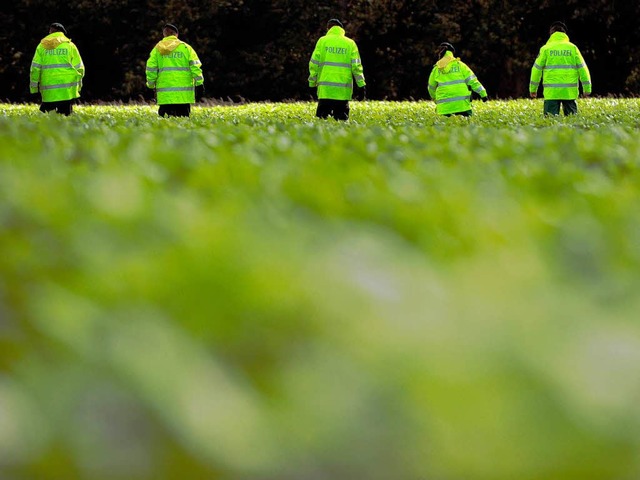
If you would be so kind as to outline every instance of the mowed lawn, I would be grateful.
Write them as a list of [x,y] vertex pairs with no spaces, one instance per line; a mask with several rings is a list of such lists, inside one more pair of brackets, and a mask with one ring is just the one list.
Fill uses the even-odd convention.
[[161,119],[151,106],[78,106],[72,118],[41,114],[35,105],[0,105],[0,477],[11,479],[315,479],[446,480],[632,479],[640,477],[640,99],[580,99],[577,117],[543,118],[541,100],[474,102],[472,119],[437,117],[432,102],[353,102],[350,122],[316,120],[314,103],[195,107],[191,119]]

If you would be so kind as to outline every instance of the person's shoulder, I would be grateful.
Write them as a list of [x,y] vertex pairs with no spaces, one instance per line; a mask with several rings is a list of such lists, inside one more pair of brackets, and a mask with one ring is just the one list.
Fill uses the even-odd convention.
[[190,53],[190,54],[198,56],[195,50],[190,44],[184,43],[182,44],[185,45],[187,49]]
[[545,51],[554,46],[554,43],[544,42],[546,43],[542,44],[539,50],[541,51],[539,52]]
[[342,37],[348,44],[352,50],[358,50],[358,48],[357,44],[355,40],[349,37],[343,36],[345,37]]
[[538,52],[538,57],[545,57],[550,47],[550,45],[546,44],[542,46],[541,46]]

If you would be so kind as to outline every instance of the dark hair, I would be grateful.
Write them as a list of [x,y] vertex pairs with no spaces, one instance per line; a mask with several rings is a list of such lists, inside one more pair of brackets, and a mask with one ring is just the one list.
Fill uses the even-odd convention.
[[49,30],[55,32],[61,32],[65,34],[66,36],[67,32],[64,26],[60,23],[52,23],[50,26]]
[[447,51],[451,51],[454,55],[455,53],[455,49],[453,45],[451,43],[447,42],[443,42],[438,46],[438,50],[439,54],[443,54]]
[[333,18],[327,21],[327,27],[336,26],[343,28],[343,24],[342,23],[339,19],[335,18]]
[[568,30],[566,24],[560,21],[556,21],[551,24],[550,29],[553,32],[560,32],[567,33]]
[[167,23],[163,27],[163,31],[167,29],[173,31],[177,36],[179,33],[178,29],[175,25]]

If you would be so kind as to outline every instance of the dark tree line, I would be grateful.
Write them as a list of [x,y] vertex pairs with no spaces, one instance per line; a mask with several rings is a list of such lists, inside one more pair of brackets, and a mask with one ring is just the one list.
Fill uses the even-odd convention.
[[426,98],[427,80],[437,44],[444,40],[455,43],[459,56],[472,67],[493,97],[520,97],[527,94],[530,69],[539,48],[548,39],[548,26],[552,20],[564,20],[570,27],[570,39],[579,46],[591,70],[595,94],[636,95],[640,90],[640,34],[636,27],[640,12],[640,3],[623,0],[540,0],[528,2],[510,2],[498,0],[332,0],[318,3],[299,0],[99,0],[62,3],[56,0],[14,0],[0,5],[3,29],[0,33],[0,100],[23,101],[28,99],[28,73],[34,50],[52,21],[63,23],[82,54],[87,70],[83,91],[83,100],[126,101],[151,97],[145,88],[145,63],[150,50],[161,37],[160,28],[166,22],[176,23],[181,31],[180,37],[195,48],[203,63],[208,97],[259,100],[309,99],[311,92],[307,86],[308,60],[317,38],[324,33],[326,20],[333,17],[342,18],[348,35],[357,41],[361,51],[370,98],[383,99]]

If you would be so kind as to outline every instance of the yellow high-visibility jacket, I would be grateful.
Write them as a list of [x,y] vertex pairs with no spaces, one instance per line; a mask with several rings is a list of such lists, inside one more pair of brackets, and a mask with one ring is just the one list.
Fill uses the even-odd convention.
[[428,81],[428,90],[431,97],[435,100],[437,113],[444,115],[463,112],[471,110],[471,89],[483,98],[487,96],[487,92],[471,69],[451,52],[447,51],[443,57],[436,64],[433,68]]
[[548,41],[541,49],[531,71],[530,88],[531,93],[537,92],[541,79],[543,83],[543,95],[546,100],[576,100],[579,95],[579,81],[581,82],[585,93],[591,93],[592,87],[590,73],[578,47],[569,41],[569,37],[564,32],[555,32],[550,37]]
[[82,79],[85,74],[85,68],[76,45],[61,32],[55,32],[42,39],[35,52],[30,69],[30,93],[40,92],[44,103],[70,100],[80,97],[80,92],[82,85]]
[[360,88],[366,85],[361,61],[357,45],[353,40],[345,36],[344,29],[338,26],[333,26],[328,30],[327,34],[319,39],[316,45],[309,64],[310,75],[308,81],[310,87],[317,87],[318,99],[350,100],[353,92],[353,77]]
[[204,83],[200,60],[192,47],[175,36],[171,35],[166,37],[155,46],[151,52],[146,65],[146,72],[147,86],[156,90],[158,105],[171,104],[188,104],[195,103],[195,94],[194,87]]

